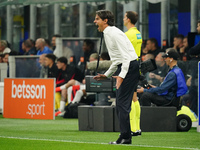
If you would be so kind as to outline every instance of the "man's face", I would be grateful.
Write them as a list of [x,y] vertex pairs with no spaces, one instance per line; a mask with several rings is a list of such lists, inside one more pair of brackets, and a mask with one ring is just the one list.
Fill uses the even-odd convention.
[[58,68],[58,69],[62,69],[63,68],[65,64],[59,61],[57,61],[57,64],[56,64]]
[[82,48],[84,52],[86,52],[90,50],[90,47],[85,43],[87,42],[83,42],[83,44]]
[[44,55],[40,55],[39,60],[39,62],[41,66],[45,66],[45,56]]
[[175,47],[179,47],[180,44],[181,46],[182,40],[180,38],[176,38],[175,36],[173,43]]
[[200,33],[200,23],[198,23],[197,26],[197,31],[199,35]]
[[56,46],[56,37],[52,37],[52,42],[51,40],[52,46]]
[[35,46],[37,50],[40,50],[41,46],[41,42],[38,40],[36,40]]
[[156,63],[156,65],[161,66],[163,64],[164,60],[162,56],[162,54],[158,54],[155,59]]
[[50,66],[50,65],[52,61],[52,60],[46,57],[45,58],[45,66]]
[[[98,25],[98,30],[99,32],[103,32],[105,23],[107,22],[105,21],[104,21],[96,14],[94,22],[97,27]],[[105,20],[106,20],[106,19],[105,18]]]
[[125,27],[128,23],[127,13],[126,12],[123,19],[124,25]]
[[147,40],[146,47],[148,50],[152,50],[152,42],[149,40]]
[[183,41],[183,46],[184,48],[188,47],[188,42],[187,38],[184,38]]

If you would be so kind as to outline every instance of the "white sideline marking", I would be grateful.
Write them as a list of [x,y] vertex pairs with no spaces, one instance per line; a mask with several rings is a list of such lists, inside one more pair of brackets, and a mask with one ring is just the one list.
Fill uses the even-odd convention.
[[[23,140],[29,140],[44,141],[59,142],[76,143],[85,144],[83,143],[88,144],[95,144],[108,145],[108,143],[104,143],[90,142],[75,141],[67,140],[63,140],[47,139],[43,139],[31,138],[15,137],[0,136],[0,138],[16,139]],[[190,148],[174,147],[170,147],[160,146],[144,145],[127,145],[129,144],[125,145],[127,144],[123,145],[121,143],[121,146],[127,146],[131,147],[129,146],[145,147],[149,147],[162,148],[176,149],[189,150],[200,150],[200,149],[196,148]]]

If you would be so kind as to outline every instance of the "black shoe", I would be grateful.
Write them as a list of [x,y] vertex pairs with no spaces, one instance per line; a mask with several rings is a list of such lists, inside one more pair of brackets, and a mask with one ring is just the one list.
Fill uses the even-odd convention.
[[132,144],[132,142],[131,138],[127,139],[125,139],[119,138],[117,141],[113,142],[109,142],[109,144]]
[[131,135],[134,136],[141,136],[142,133],[140,129],[139,131],[133,132],[131,132]]

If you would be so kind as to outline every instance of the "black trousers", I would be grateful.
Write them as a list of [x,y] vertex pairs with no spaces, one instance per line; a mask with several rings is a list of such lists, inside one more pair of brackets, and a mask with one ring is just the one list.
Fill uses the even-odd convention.
[[[130,63],[128,72],[122,83],[119,88],[119,89],[116,90],[116,103],[117,115],[119,120],[120,130],[120,137],[124,139],[126,139],[131,138],[130,119],[129,114],[131,110],[131,104],[133,96],[134,90],[137,86],[139,79],[139,66],[137,61],[131,61]],[[121,70],[121,65],[119,65],[118,68],[117,72],[119,73]]]
[[168,100],[163,96],[162,96],[155,94],[147,92],[144,92],[141,97],[140,100],[142,106],[151,106],[151,103],[156,104],[158,106],[162,106],[170,103],[170,100]]

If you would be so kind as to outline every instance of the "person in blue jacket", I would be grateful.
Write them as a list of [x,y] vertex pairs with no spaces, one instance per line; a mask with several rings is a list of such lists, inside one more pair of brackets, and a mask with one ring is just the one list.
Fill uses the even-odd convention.
[[46,42],[45,44],[45,39],[41,38],[38,38],[36,41],[35,46],[38,51],[37,50],[37,55],[39,55],[53,53],[53,51],[46,46],[45,47]]
[[179,97],[183,95],[188,91],[187,87],[183,72],[182,71],[177,65],[177,61],[179,57],[179,56],[178,52],[174,49],[170,49],[167,53],[163,55],[164,58],[166,63],[169,67],[169,71],[164,80],[160,85],[161,86],[156,87],[152,85],[150,86],[153,87],[149,89],[145,89],[142,87],[139,89],[137,89],[138,94],[139,93],[143,93],[140,99],[142,106],[150,106],[151,104],[152,103],[158,106],[166,105],[167,104],[171,101],[174,96]]

